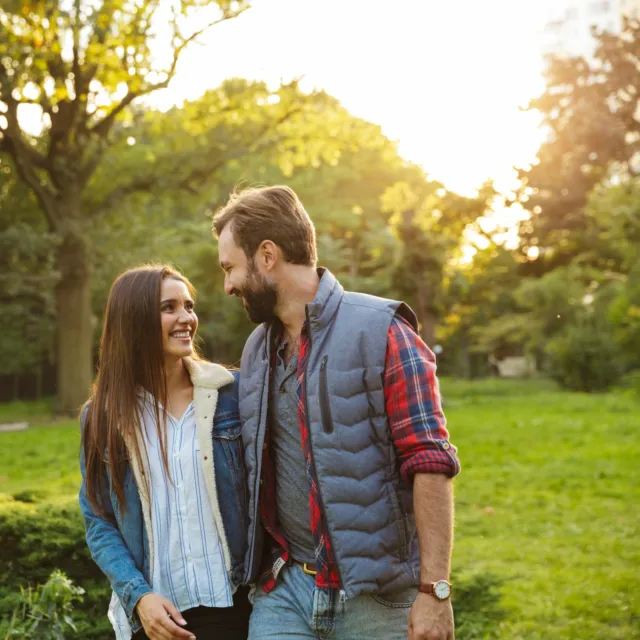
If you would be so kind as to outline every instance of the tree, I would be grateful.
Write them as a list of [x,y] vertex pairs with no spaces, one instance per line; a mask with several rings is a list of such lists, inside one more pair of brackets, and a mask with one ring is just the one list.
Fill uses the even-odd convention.
[[[100,321],[108,290],[115,276],[126,267],[148,261],[172,262],[197,285],[201,344],[208,357],[230,364],[236,362],[251,327],[241,307],[224,295],[215,242],[211,234],[211,223],[206,214],[224,203],[236,185],[287,183],[297,191],[316,224],[321,262],[333,270],[347,286],[376,293],[389,293],[387,259],[395,241],[387,226],[388,214],[381,212],[380,198],[385,189],[399,179],[422,172],[399,157],[395,144],[384,137],[379,127],[350,115],[337,101],[324,93],[302,94],[295,82],[270,91],[264,84],[233,78],[196,100],[164,113],[147,109],[135,109],[130,120],[117,124],[125,130],[121,141],[110,148],[88,191],[95,213],[88,234],[94,251],[93,312]],[[129,188],[132,174],[139,182],[163,180],[156,188],[131,194]],[[212,180],[200,176],[184,187],[184,178],[205,167],[214,171]]]
[[470,378],[487,373],[489,354],[499,359],[512,355],[522,355],[528,338],[527,330],[522,321],[522,310],[514,296],[514,292],[522,281],[523,261],[519,252],[507,247],[492,235],[484,234],[482,238],[487,242],[486,246],[479,246],[471,261],[454,265],[447,279],[445,295],[446,315],[443,319],[442,337],[445,344],[445,358],[443,363],[448,374]]
[[640,183],[636,182],[598,189],[590,196],[586,212],[597,231],[599,252],[602,257],[601,266],[600,288],[606,288],[609,295],[608,313],[613,329],[613,334],[622,354],[625,370],[640,369],[640,254],[637,249],[640,245]]
[[436,341],[436,322],[443,313],[443,287],[445,268],[450,261],[456,257],[456,252],[464,242],[464,230],[486,213],[495,195],[492,184],[483,185],[476,198],[463,197],[448,191],[438,182],[430,181],[423,175],[421,180],[413,184],[399,182],[388,189],[383,196],[383,209],[391,214],[390,225],[398,240],[392,283],[393,291],[414,307],[421,325],[421,335],[428,345],[433,346]]
[[[159,0],[105,0],[97,4],[78,0],[67,3],[50,0],[27,2],[16,0],[3,3],[0,13],[0,101],[4,105],[0,122],[0,151],[12,158],[17,174],[33,192],[52,232],[61,238],[55,264],[60,276],[56,292],[58,391],[58,411],[70,413],[76,411],[87,395],[92,374],[92,338],[90,288],[93,253],[85,231],[93,212],[86,209],[86,195],[89,184],[115,138],[114,128],[119,117],[138,99],[167,86],[175,74],[179,57],[188,45],[213,25],[233,18],[246,8],[244,2],[217,1],[217,16],[209,23],[189,29],[189,18],[197,8],[207,4],[199,0],[182,0],[171,3],[173,12],[169,19],[171,55],[166,69],[155,69],[153,63],[154,22],[163,3]],[[39,137],[27,135],[20,120],[22,106],[35,103],[42,110],[44,129]]]
[[[0,99],[5,113],[0,117],[0,153],[12,160],[11,167],[34,194],[50,230],[61,239],[55,265],[60,277],[56,290],[58,411],[74,413],[87,396],[92,370],[91,282],[96,248],[92,236],[104,241],[105,221],[116,207],[122,212],[132,199],[148,213],[154,205],[158,223],[167,218],[157,205],[159,192],[181,192],[190,204],[200,204],[211,191],[211,180],[222,167],[247,155],[271,151],[287,171],[303,163],[333,158],[344,139],[354,140],[358,132],[344,128],[345,109],[322,91],[304,95],[294,81],[273,91],[261,83],[234,80],[192,102],[162,115],[135,102],[168,85],[174,76],[181,53],[208,28],[238,16],[247,6],[246,2],[190,0],[103,0],[97,3],[78,0],[68,3],[43,0],[29,3],[13,2],[0,9]],[[169,66],[160,70],[153,67],[154,26],[168,6],[174,10],[169,20],[171,52]],[[40,136],[29,135],[21,128],[20,111],[26,105],[37,104],[42,112],[44,127]],[[216,15],[208,22],[201,18],[193,28],[196,11]]]
[[640,86],[640,22],[626,20],[621,34],[597,33],[598,47],[593,62],[583,58],[552,58],[546,71],[547,88],[541,96],[531,101],[529,108],[541,112],[549,135],[541,147],[533,166],[519,171],[521,183],[519,199],[531,215],[520,227],[522,249],[528,253],[534,246],[539,254],[538,260],[531,262],[532,272],[539,274],[560,265],[567,265],[589,243],[592,230],[584,210],[589,194],[595,186],[605,181],[613,174],[618,180],[635,179],[640,169],[638,154],[640,150],[640,122],[637,109]]

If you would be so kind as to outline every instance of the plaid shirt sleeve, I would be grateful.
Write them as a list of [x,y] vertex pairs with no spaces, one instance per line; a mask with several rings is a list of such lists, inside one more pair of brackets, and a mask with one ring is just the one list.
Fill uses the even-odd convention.
[[385,404],[392,436],[400,463],[400,473],[409,486],[415,473],[442,473],[453,478],[460,470],[460,464],[456,453],[457,449],[450,443],[444,415],[442,409],[438,382],[436,376],[435,356],[409,324],[397,315],[391,323],[388,335],[384,380]]

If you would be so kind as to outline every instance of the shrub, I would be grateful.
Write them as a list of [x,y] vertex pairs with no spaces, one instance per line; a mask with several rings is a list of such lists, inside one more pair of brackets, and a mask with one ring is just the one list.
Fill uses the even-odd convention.
[[74,617],[78,632],[70,631],[65,637],[72,639],[103,640],[114,636],[106,616],[110,594],[108,582],[91,558],[84,537],[84,528],[78,504],[74,500],[61,504],[28,504],[12,501],[0,503],[0,619],[7,625],[12,613],[21,603],[21,589],[45,583],[53,569],[59,569],[86,591],[83,601],[75,607]]
[[625,375],[621,380],[619,386],[622,391],[628,396],[640,398],[640,370],[634,370]]
[[548,366],[550,375],[563,387],[570,390],[590,392],[605,391],[619,380],[623,372],[621,355],[613,337],[613,333],[608,323],[600,321],[595,317],[589,316],[569,326],[549,342],[545,350],[549,360]]
[[31,588],[21,590],[21,604],[14,612],[5,640],[64,640],[68,635],[68,631],[78,631],[71,617],[74,602],[81,601],[85,590],[75,586],[62,572],[55,570],[44,585],[38,585],[35,590]]

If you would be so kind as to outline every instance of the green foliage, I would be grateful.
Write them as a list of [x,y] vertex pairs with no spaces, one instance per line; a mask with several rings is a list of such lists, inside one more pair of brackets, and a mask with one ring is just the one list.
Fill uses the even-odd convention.
[[31,418],[42,419],[44,417],[49,418],[53,411],[53,399],[49,398],[38,401],[25,402],[19,401],[2,404],[0,404],[0,423],[4,423],[17,422],[21,420],[29,422]]
[[17,374],[33,371],[44,360],[50,359],[53,348],[55,321],[53,286],[58,280],[53,265],[53,259],[56,242],[55,236],[37,231],[25,224],[18,223],[3,229],[0,224],[0,306],[3,311],[3,329],[0,341],[0,374]]
[[514,251],[492,241],[487,247],[479,249],[470,263],[451,265],[447,271],[444,283],[444,297],[446,308],[443,327],[439,334],[445,345],[444,354],[439,360],[439,367],[445,374],[469,378],[488,374],[488,355],[500,358],[504,356],[522,354],[527,335],[520,316],[521,310],[513,295],[522,278],[518,256]]
[[392,278],[392,288],[396,295],[410,304],[416,312],[421,325],[421,335],[429,346],[435,345],[435,320],[443,314],[443,291],[445,267],[453,259],[460,248],[464,230],[485,213],[495,195],[492,185],[488,184],[481,189],[476,198],[466,198],[447,191],[440,183],[424,182],[413,185],[401,182],[392,185],[382,196],[382,208],[391,214],[390,227],[397,240]]
[[17,640],[65,640],[69,635],[70,631],[78,631],[72,617],[74,602],[82,601],[82,597],[85,592],[82,588],[76,586],[60,570],[55,570],[44,585],[38,585],[34,590],[30,587],[21,590],[21,603],[14,613],[5,640],[9,640],[13,638]]
[[[0,502],[0,597],[0,619],[9,620],[13,611],[22,604],[20,596],[21,589],[46,582],[53,568],[58,568],[87,592],[82,601],[76,605],[73,617],[78,630],[65,633],[66,638],[83,638],[98,639],[109,637],[110,624],[106,618],[110,590],[104,577],[90,557],[84,538],[84,527],[76,500],[67,498],[62,504],[39,503],[28,505],[10,501]],[[48,637],[43,635],[26,636],[38,639]],[[45,606],[44,601],[36,600],[41,606]]]
[[618,382],[623,372],[620,352],[612,336],[612,329],[608,322],[598,319],[595,314],[587,314],[575,324],[570,325],[550,341],[545,348],[549,359],[548,367],[550,375],[565,388],[576,391],[594,392],[607,390]]
[[635,398],[640,399],[640,370],[634,370],[625,375],[621,380],[619,386],[623,393],[634,396]]
[[535,267],[536,273],[566,264],[591,244],[593,237],[591,222],[585,211],[589,193],[612,173],[620,178],[637,176],[632,160],[638,149],[637,88],[640,84],[640,21],[626,22],[622,35],[597,34],[598,46],[594,62],[579,58],[558,57],[550,59],[546,74],[546,90],[541,96],[531,101],[530,107],[542,115],[549,135],[538,153],[538,162],[518,173],[521,180],[520,201],[533,216],[521,224],[520,233],[524,250],[534,247],[540,251]]

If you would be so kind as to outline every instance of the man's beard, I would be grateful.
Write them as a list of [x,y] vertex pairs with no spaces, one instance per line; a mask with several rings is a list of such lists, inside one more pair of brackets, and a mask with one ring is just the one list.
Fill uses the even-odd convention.
[[250,320],[256,324],[272,322],[276,318],[275,311],[278,296],[276,285],[272,281],[260,274],[255,267],[255,263],[252,262],[243,287],[241,293],[246,311]]

